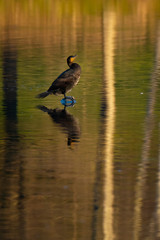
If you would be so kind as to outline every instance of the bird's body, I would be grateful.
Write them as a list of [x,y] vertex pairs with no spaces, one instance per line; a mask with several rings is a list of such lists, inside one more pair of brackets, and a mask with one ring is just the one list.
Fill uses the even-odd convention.
[[51,94],[57,95],[62,94],[63,94],[66,99],[66,93],[70,91],[78,82],[80,78],[81,70],[81,68],[79,64],[75,63],[73,63],[73,59],[74,60],[76,56],[71,56],[67,58],[67,63],[70,68],[65,71],[58,76],[52,84],[47,91],[42,93],[37,96],[39,98],[44,98]]

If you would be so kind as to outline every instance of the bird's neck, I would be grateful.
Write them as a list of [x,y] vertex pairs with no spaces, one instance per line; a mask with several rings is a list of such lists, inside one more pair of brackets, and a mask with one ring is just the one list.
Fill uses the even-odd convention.
[[71,63],[71,65],[69,67],[72,69],[78,68],[80,66],[76,63]]
[[69,62],[68,65],[71,69],[71,66],[74,64],[71,62]]

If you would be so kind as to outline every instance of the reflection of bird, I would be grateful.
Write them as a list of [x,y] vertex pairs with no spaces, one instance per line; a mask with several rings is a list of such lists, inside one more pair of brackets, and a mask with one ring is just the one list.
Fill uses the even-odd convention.
[[39,105],[38,108],[39,109],[43,111],[48,113],[51,117],[55,123],[59,124],[59,127],[60,125],[66,134],[67,132],[68,138],[68,146],[74,145],[72,143],[79,142],[80,134],[80,129],[78,120],[72,115],[70,113],[69,114],[65,108],[63,109],[57,109],[59,108],[53,109],[48,109],[47,107]]
[[58,76],[59,77],[55,80],[47,91],[42,93],[37,96],[39,98],[44,98],[51,94],[60,95],[58,94],[63,94],[65,98],[67,98],[66,95],[67,92],[71,91],[71,90],[78,82],[80,77],[81,69],[80,65],[76,63],[73,63],[73,62],[76,57],[76,55],[74,56],[69,56],[67,59],[67,63],[70,68],[68,69]]

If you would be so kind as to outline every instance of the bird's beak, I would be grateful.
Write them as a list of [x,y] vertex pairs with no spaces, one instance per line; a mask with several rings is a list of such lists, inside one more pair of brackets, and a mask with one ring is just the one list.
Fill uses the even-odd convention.
[[70,60],[72,63],[74,61],[77,56],[77,55],[73,56],[72,56]]

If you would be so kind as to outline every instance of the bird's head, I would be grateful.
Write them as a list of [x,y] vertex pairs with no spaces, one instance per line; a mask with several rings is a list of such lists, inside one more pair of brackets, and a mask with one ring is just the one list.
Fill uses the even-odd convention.
[[67,58],[67,62],[68,66],[71,66],[77,55],[73,56],[70,56]]

